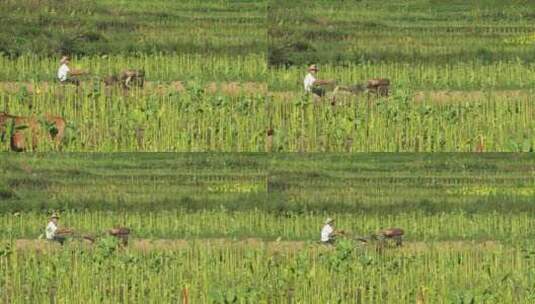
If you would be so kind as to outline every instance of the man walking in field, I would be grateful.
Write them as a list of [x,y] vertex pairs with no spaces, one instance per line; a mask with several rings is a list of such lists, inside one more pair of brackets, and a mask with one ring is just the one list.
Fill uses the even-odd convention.
[[60,61],[60,66],[57,73],[58,80],[63,84],[68,83],[75,84],[73,85],[79,86],[80,82],[78,78],[75,77],[84,74],[82,71],[78,70],[71,70],[69,66],[70,61],[68,56],[63,56]]
[[63,245],[66,239],[64,236],[58,235],[56,234],[60,231],[58,231],[58,223],[59,217],[57,214],[53,214],[50,218],[50,219],[46,227],[45,233],[46,235],[46,239],[50,241],[56,241]]
[[304,89],[306,93],[311,93],[317,96],[321,97],[325,96],[325,88],[321,86],[333,83],[333,81],[325,80],[320,80],[316,78],[316,75],[319,70],[315,64],[312,65],[308,67],[308,74],[305,76],[304,81]]

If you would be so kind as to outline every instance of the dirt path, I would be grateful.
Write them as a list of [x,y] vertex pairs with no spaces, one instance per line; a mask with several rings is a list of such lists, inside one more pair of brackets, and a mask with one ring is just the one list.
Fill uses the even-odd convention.
[[[235,240],[224,238],[216,238],[212,239],[131,239],[128,246],[130,250],[146,252],[155,251],[170,251],[186,249],[194,246],[225,247],[231,246],[235,248],[262,248],[271,253],[280,252],[291,252],[309,247],[321,250],[330,250],[330,248],[313,241],[308,242],[302,241],[265,241],[261,239],[251,238]],[[483,251],[496,249],[502,246],[499,241],[449,241],[427,242],[414,241],[412,242],[405,242],[403,246],[386,250],[396,250],[397,252],[416,253],[434,250],[463,251],[468,250],[479,250]],[[61,250],[59,244],[49,242],[45,240],[17,239],[15,242],[15,249],[22,251],[32,250],[40,252],[44,252],[52,250]],[[93,246],[88,242],[83,240],[82,245],[88,247]],[[70,240],[71,244],[81,244],[76,240]]]
[[530,90],[509,90],[487,91],[478,90],[470,91],[456,91],[438,90],[436,91],[418,91],[414,93],[414,100],[418,102],[431,101],[438,103],[447,103],[453,101],[465,101],[484,100],[491,96],[491,98],[504,99],[523,99],[531,97]]
[[[236,96],[242,94],[246,94],[267,93],[267,85],[262,82],[209,82],[203,87],[206,92],[213,94],[217,92],[230,96]],[[6,92],[10,94],[16,94],[20,92],[23,87],[25,87],[29,94],[42,94],[54,87],[59,88],[60,84],[56,82],[48,82],[44,81],[35,83],[27,82],[0,82],[0,91]],[[141,92],[143,94],[168,94],[174,92],[184,92],[186,89],[186,85],[184,81],[158,82],[146,81],[144,87]],[[87,90],[92,90],[93,86],[93,81],[87,81],[82,83],[81,87]],[[75,86],[67,86],[74,90]],[[118,91],[121,92],[120,88]]]
[[[493,98],[506,100],[511,99],[511,100],[531,98],[530,90],[503,90],[489,91],[489,92],[480,90],[464,91],[432,90],[428,91],[417,91],[413,93],[412,101],[417,102],[431,102],[439,104],[446,104],[454,102],[461,102],[485,100],[490,96]],[[269,95],[276,101],[294,101],[300,96],[300,92],[292,91],[283,91],[279,92],[270,92]],[[340,92],[337,96],[337,100],[349,99],[353,99],[357,96],[344,92]]]

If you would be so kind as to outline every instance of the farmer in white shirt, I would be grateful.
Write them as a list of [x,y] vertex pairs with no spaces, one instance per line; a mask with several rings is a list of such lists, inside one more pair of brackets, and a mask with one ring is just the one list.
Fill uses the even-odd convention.
[[326,244],[334,244],[336,233],[335,229],[334,228],[334,220],[331,218],[327,218],[322,229],[321,230],[321,240],[320,238],[321,243]]
[[322,97],[325,95],[325,88],[322,87],[322,85],[330,84],[334,82],[333,81],[327,80],[322,80],[316,79],[316,75],[319,70],[315,64],[309,66],[308,71],[309,73],[305,76],[304,81],[304,89],[306,93],[311,93],[317,96]]
[[60,61],[60,66],[57,73],[57,77],[58,79],[62,84],[69,83],[79,86],[80,82],[74,75],[76,74],[79,75],[83,73],[80,71],[70,71],[72,70],[68,66],[70,62],[69,57],[65,56],[63,56]]
[[58,222],[59,216],[55,214],[53,214],[50,218],[50,219],[46,227],[45,233],[46,235],[46,239],[50,241],[56,241],[63,245],[66,239],[64,236],[57,235],[58,227]]

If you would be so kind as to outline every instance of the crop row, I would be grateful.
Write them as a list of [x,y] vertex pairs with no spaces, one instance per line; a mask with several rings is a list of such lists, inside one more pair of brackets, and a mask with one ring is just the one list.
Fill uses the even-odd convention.
[[[54,93],[35,94],[23,99],[16,95],[7,95],[4,106],[8,106],[11,113],[18,115],[36,115],[40,117],[46,113],[62,116],[68,123],[63,148],[68,151],[207,151],[260,151],[264,149],[265,133],[268,118],[265,109],[265,98],[259,94],[249,95],[229,96],[205,92],[202,87],[192,86],[187,91],[161,96],[141,96],[134,94],[111,98],[100,88],[80,93],[69,91],[58,100]],[[37,151],[50,151],[51,142],[41,135]],[[23,130],[28,138],[34,135],[28,130]],[[5,142],[3,146],[6,151],[9,143]]]
[[269,64],[273,66],[285,66],[310,64],[310,62],[341,64],[348,62],[385,62],[410,64],[417,63],[430,65],[459,63],[512,61],[519,59],[526,62],[533,62],[534,57],[529,43],[524,43],[524,38],[533,32],[533,3],[518,2],[513,5],[505,1],[488,1],[477,3],[430,3],[419,0],[410,0],[402,2],[386,2],[360,1],[356,2],[338,1],[316,1],[312,3],[304,1],[281,1],[273,0],[268,10],[269,56]]
[[[459,211],[452,211],[447,213],[427,214],[423,211],[403,212],[396,214],[373,214],[365,213],[355,214],[333,213],[329,214],[315,213],[300,213],[272,214],[260,210],[243,212],[229,212],[222,208],[216,211],[187,212],[183,211],[164,211],[134,212],[127,210],[114,212],[110,211],[68,211],[61,213],[61,225],[76,229],[79,233],[97,235],[115,226],[126,226],[132,229],[132,238],[186,239],[197,238],[259,238],[274,240],[280,237],[284,240],[303,240],[313,242],[319,239],[319,233],[326,216],[336,217],[336,226],[348,233],[349,237],[366,236],[382,228],[393,227],[400,227],[404,229],[408,240],[428,241],[449,240],[500,240],[506,242],[516,242],[532,238],[534,234],[531,228],[535,219],[528,213],[505,214],[500,212],[482,212],[475,214]],[[44,232],[47,220],[47,212],[25,212],[0,215],[0,223],[3,228],[0,234],[0,238],[26,238],[35,239]]]
[[[404,90],[415,89],[427,91],[432,90],[480,90],[485,89],[485,94],[492,98],[494,90],[503,89],[532,89],[535,84],[534,64],[517,61],[508,61],[488,62],[476,61],[468,63],[430,64],[423,62],[350,62],[342,64],[319,64],[320,71],[318,75],[321,79],[333,79],[342,85],[351,85],[358,84],[368,79],[375,78],[390,78],[393,87]],[[302,91],[302,81],[307,67],[300,65],[292,68],[271,68],[268,73],[268,84],[270,91]],[[466,97],[465,102],[471,102],[470,98]]]
[[0,251],[0,298],[7,303],[77,302],[92,303],[112,302],[179,303],[271,303],[275,302],[342,303],[458,303],[496,302],[501,303],[530,303],[533,299],[533,251],[529,244],[520,243],[512,248],[498,244],[487,248],[477,246],[460,248],[439,246],[420,252],[390,250],[380,254],[365,250],[358,250],[347,244],[331,250],[317,246],[281,252],[268,250],[262,243],[246,247],[237,246],[231,242],[222,246],[215,246],[192,243],[184,248],[176,250],[142,252],[130,250],[117,250],[112,241],[106,240],[91,249],[69,246],[69,250],[63,250],[44,254],[30,249],[26,251],[15,250],[5,241]]
[[534,129],[532,122],[534,101],[529,98],[508,99],[494,98],[472,102],[468,101],[449,104],[442,104],[431,101],[422,103],[414,103],[409,93],[397,92],[390,100],[382,100],[370,99],[363,96],[351,98],[346,104],[341,103],[334,107],[316,103],[310,98],[295,96],[294,102],[280,102],[272,107],[273,149],[277,151],[382,152],[428,152],[525,151],[532,151],[534,146],[532,133]]
[[[177,54],[173,55],[159,54],[140,54],[136,56],[118,55],[86,56],[72,59],[72,65],[90,73],[83,79],[90,80],[94,78],[102,78],[129,68],[144,69],[148,80],[160,82],[165,81],[182,81],[195,80],[200,81],[204,80],[215,81],[265,81],[266,66],[265,57],[261,54],[252,54],[241,56],[235,56],[216,54],[212,55],[206,54]],[[17,81],[29,83],[44,81],[52,82],[56,81],[56,73],[59,66],[59,58],[38,56],[30,54],[11,59],[0,55],[0,65],[2,69],[0,73],[0,81]]]
[[[312,99],[297,95],[292,102],[282,101],[268,101],[260,94],[240,94],[236,96],[209,93],[200,88],[192,86],[185,91],[162,96],[140,96],[135,94],[110,98],[99,88],[85,94],[70,93],[57,100],[54,94],[33,95],[23,98],[10,94],[4,95],[4,106],[8,106],[11,113],[18,115],[43,115],[47,113],[64,117],[68,121],[64,150],[109,152],[126,151],[212,151],[258,152],[262,151],[283,152],[307,151],[354,152],[388,151],[393,152],[470,152],[479,151],[526,152],[534,150],[533,101],[530,96],[514,98],[492,97],[480,100],[442,104],[431,101],[414,103],[409,93],[398,91],[389,99],[370,99],[363,96],[347,99],[340,99],[336,107],[314,103]],[[49,151],[53,149],[52,142],[41,136],[37,151]],[[2,146],[8,150],[7,142]]]

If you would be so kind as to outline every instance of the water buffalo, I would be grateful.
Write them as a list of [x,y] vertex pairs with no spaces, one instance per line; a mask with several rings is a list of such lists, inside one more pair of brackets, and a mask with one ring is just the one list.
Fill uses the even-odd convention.
[[123,71],[117,75],[112,75],[105,78],[104,81],[105,85],[108,86],[120,84],[123,89],[130,89],[133,85],[141,88],[144,86],[145,77],[145,73],[143,69],[139,70],[135,69],[128,69]]
[[390,239],[395,241],[396,246],[401,246],[402,244],[402,238],[404,234],[404,230],[400,228],[386,228],[388,229],[383,229],[377,232],[374,236],[377,238],[386,240]]
[[389,95],[390,91],[390,79],[382,79],[371,79],[365,82],[360,84],[349,86],[337,86],[334,90],[333,95],[335,95],[340,91],[345,91],[350,92],[353,94],[359,94],[367,92],[369,94],[374,94],[377,96],[385,97]]
[[128,245],[128,238],[130,233],[130,229],[125,227],[117,227],[109,230],[108,232],[110,235],[115,237],[119,239],[121,243],[122,246],[124,246]]
[[[44,135],[55,142],[56,147],[59,147],[63,139],[66,127],[66,123],[63,118],[58,116],[46,115],[44,119],[40,120],[32,116],[17,116],[9,114],[5,112],[0,112],[0,138],[2,142],[6,140],[6,136],[9,136],[11,151],[20,152],[27,150],[30,144],[32,149],[37,149],[38,139]],[[10,131],[8,135],[8,127],[11,127]]]
[[372,79],[367,81],[366,87],[368,91],[374,93],[378,96],[389,96],[390,80],[388,79]]

